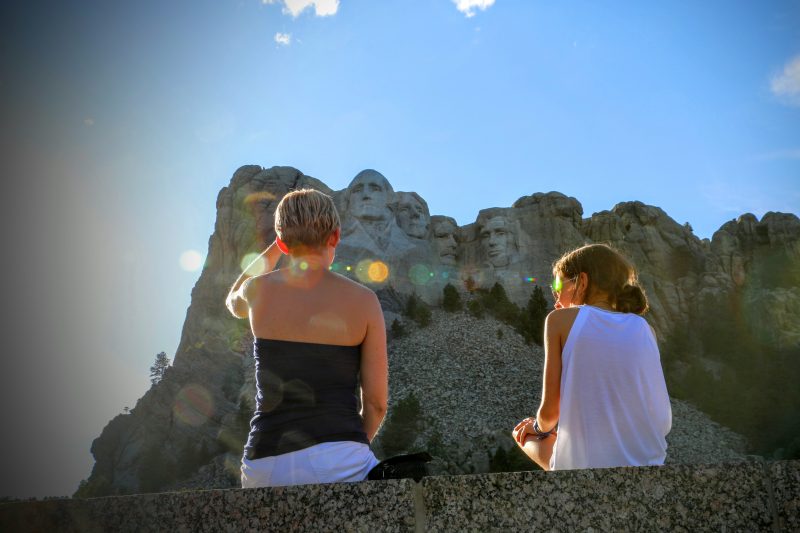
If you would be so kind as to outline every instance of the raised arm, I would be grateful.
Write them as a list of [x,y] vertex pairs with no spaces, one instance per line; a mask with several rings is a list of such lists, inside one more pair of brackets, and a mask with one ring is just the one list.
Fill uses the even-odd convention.
[[255,259],[247,266],[231,288],[226,298],[226,306],[233,315],[238,318],[248,318],[249,314],[247,291],[249,285],[248,281],[255,276],[268,272],[274,269],[277,264],[281,254],[276,242],[273,242]]
[[370,297],[368,312],[367,331],[361,347],[361,356],[360,373],[362,397],[362,415],[367,438],[372,441],[384,418],[387,410],[388,394],[388,364],[384,318],[378,299],[373,293]]

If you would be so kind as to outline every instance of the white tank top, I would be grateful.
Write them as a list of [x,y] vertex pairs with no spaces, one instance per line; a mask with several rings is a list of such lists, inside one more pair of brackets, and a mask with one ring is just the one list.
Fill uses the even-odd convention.
[[666,455],[666,436],[671,428],[671,407],[663,374],[658,347],[651,329],[645,319],[636,314],[607,311],[587,305],[580,308],[563,349],[560,400],[560,417],[556,442],[550,464],[552,470],[630,466],[663,465]]

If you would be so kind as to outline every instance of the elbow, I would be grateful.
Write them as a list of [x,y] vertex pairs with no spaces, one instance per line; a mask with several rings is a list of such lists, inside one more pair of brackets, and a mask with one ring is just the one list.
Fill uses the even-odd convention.
[[365,409],[368,409],[372,414],[376,416],[380,419],[383,419],[387,413],[388,407],[386,399],[375,399],[371,400],[366,398],[364,404]]
[[235,318],[242,319],[249,317],[249,309],[245,306],[237,305],[239,302],[228,299],[226,302],[226,306],[229,311]]
[[539,427],[543,430],[548,430],[555,426],[559,419],[559,410],[557,407],[554,409],[547,406],[541,406],[537,415],[537,420],[539,423]]

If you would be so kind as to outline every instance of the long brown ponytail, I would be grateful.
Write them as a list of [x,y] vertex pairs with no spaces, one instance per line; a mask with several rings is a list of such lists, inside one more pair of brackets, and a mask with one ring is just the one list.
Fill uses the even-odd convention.
[[598,291],[608,294],[612,308],[617,311],[642,315],[648,311],[649,307],[645,292],[639,284],[636,271],[631,262],[619,252],[610,246],[603,244],[591,244],[579,248],[567,253],[555,262],[553,268],[553,274],[564,279],[574,279],[581,273],[586,273],[588,278],[588,285],[586,293],[587,299]]

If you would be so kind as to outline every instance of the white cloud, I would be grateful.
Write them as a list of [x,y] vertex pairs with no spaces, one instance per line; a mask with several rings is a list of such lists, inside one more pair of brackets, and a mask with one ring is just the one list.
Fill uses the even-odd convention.
[[291,34],[277,32],[274,37],[275,42],[279,45],[286,46],[290,45],[291,41]]
[[800,55],[797,55],[786,64],[782,73],[773,77],[770,84],[772,93],[780,98],[785,102],[790,105],[800,106]]
[[281,3],[284,5],[283,12],[296,17],[307,8],[313,6],[315,11],[316,16],[330,16],[337,13],[339,6],[339,0],[262,0],[263,4]]
[[457,8],[460,12],[464,13],[467,18],[471,18],[476,14],[475,10],[479,9],[483,11],[485,10],[494,4],[495,0],[453,0]]

